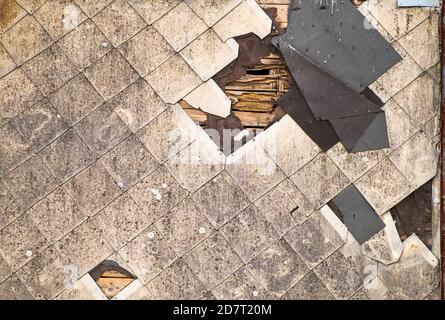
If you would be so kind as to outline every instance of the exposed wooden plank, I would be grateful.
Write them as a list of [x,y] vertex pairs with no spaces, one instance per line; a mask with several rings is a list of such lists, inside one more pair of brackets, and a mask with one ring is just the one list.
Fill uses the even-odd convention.
[[235,116],[237,116],[241,121],[244,126],[251,127],[267,127],[271,122],[274,118],[274,115],[269,113],[254,112],[234,111]]
[[[287,66],[282,56],[278,53],[272,53],[261,59],[260,63],[251,69],[247,70],[247,74],[239,79],[227,85],[224,89],[225,93],[232,100],[232,110],[239,119],[245,128],[263,128],[269,126],[270,122],[274,120],[275,115],[273,113],[277,99],[289,89]],[[269,8],[273,7],[277,8],[277,22],[281,28],[287,27],[289,0],[258,0],[258,3],[264,8]],[[207,125],[207,114],[192,107],[184,101],[180,101],[180,105],[193,120],[203,126]]]

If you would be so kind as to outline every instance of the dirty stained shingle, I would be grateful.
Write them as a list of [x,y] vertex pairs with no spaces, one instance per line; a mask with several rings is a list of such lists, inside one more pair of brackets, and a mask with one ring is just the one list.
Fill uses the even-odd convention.
[[[340,143],[332,126],[314,116],[298,87],[292,86],[279,102],[289,114],[229,156],[222,153],[206,133],[176,103],[211,78],[226,80],[244,73],[246,65],[252,66],[270,53],[272,34],[261,41],[256,34],[267,35],[258,26],[268,27],[269,21],[254,0],[201,1],[77,0],[43,1],[3,1],[10,7],[0,12],[0,206],[0,299],[37,299],[106,298],[94,280],[87,273],[106,260],[113,260],[138,278],[113,299],[421,299],[433,295],[438,284],[438,261],[415,235],[402,242],[388,210],[436,174],[437,156],[439,67],[436,12],[416,8],[398,9],[395,0],[368,0],[358,8],[384,37],[403,59],[369,86],[376,94],[364,96],[383,109],[391,146],[382,150],[351,153]],[[344,225],[326,204],[355,186],[387,226],[360,246],[362,238]],[[230,19],[230,32],[247,34],[234,39],[220,39]],[[250,24],[233,18],[248,7]],[[218,132],[235,117],[218,120]],[[239,52],[232,51],[235,40],[241,47]]]

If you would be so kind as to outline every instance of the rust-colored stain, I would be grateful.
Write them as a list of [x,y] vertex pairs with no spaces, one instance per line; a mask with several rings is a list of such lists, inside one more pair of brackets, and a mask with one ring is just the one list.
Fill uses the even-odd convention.
[[2,0],[0,0],[0,30],[2,30],[12,23],[20,14],[21,13],[20,8],[14,1]]

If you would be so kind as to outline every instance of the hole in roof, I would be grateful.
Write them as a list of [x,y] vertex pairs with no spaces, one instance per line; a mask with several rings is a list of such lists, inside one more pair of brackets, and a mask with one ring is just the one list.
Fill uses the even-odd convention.
[[108,299],[112,299],[114,297],[123,290],[134,281],[138,278],[137,277],[114,261],[112,260],[105,260],[89,272],[90,275]]
[[432,249],[432,200],[432,192],[433,188],[432,181],[429,181],[407,197],[390,210],[394,220],[401,239],[403,241],[414,233],[416,234],[429,249]]
[[[205,130],[218,130],[220,142],[214,141],[227,156],[241,147],[263,131],[279,120],[286,114],[277,104],[277,99],[287,92],[292,81],[285,60],[275,47],[269,42],[269,53],[261,57],[256,65],[247,67],[243,66],[242,75],[220,87],[232,101],[231,114],[226,118],[218,117],[193,108],[183,100],[179,103],[189,116]],[[285,24],[281,24],[276,20],[277,8],[263,8],[273,21],[274,28],[268,38],[274,37],[285,32]],[[228,78],[232,79],[234,74],[240,73],[240,69],[230,70],[230,65],[219,74],[229,74]],[[251,51],[264,50],[264,45],[260,48],[249,48],[248,52],[241,52],[243,46],[240,45],[240,53],[249,55]]]

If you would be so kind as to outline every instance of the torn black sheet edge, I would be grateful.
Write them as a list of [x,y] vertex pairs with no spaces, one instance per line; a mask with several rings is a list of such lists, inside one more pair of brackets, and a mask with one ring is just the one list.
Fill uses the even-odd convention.
[[[389,144],[385,120],[384,123],[384,130],[368,130],[378,117],[378,123],[382,123],[380,114],[384,114],[380,108],[383,104],[375,95],[365,91],[367,95],[379,104],[374,103],[363,95],[358,94],[327,73],[318,68],[316,64],[288,44],[276,38],[272,41],[281,52],[297,85],[301,95],[297,101],[288,101],[281,99],[279,103],[305,131],[323,150],[331,145],[336,140],[340,140],[346,149],[350,152],[355,152],[387,148]],[[316,125],[312,122],[319,122],[329,120],[330,127],[325,124]],[[339,96],[339,90],[343,99],[335,101],[332,97]],[[305,121],[297,119],[303,114],[307,120]],[[300,109],[291,113],[291,106]],[[338,139],[331,138],[333,130]],[[363,137],[374,133],[377,137]],[[342,113],[336,117],[336,112],[340,109]],[[330,136],[323,139],[322,134],[329,134]],[[308,116],[308,112],[312,113],[312,117]],[[286,106],[282,105],[284,100]],[[298,95],[293,91],[294,96]],[[368,141],[373,143],[366,143]]]
[[272,42],[281,52],[294,79],[297,83],[304,96],[306,101],[315,117],[324,120],[329,120],[364,115],[381,112],[380,107],[356,92],[340,81],[328,73],[322,70],[320,66],[286,42],[275,37]]
[[290,8],[288,30],[278,38],[288,43],[300,52],[304,53],[329,73],[359,93],[375,81],[389,69],[402,59],[397,52],[350,1],[326,1],[322,4],[325,9],[320,8],[320,1],[308,0],[294,0]]
[[333,199],[331,200],[342,217],[342,221],[360,245],[362,244],[370,239],[386,226],[379,216],[354,185],[350,185]]
[[289,91],[278,99],[278,104],[305,132],[323,151],[327,151],[338,143],[339,139],[328,120],[317,121],[308,106],[296,83],[289,90]]

